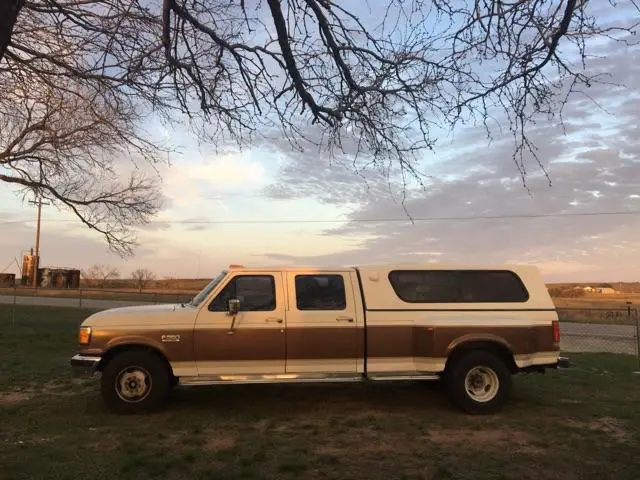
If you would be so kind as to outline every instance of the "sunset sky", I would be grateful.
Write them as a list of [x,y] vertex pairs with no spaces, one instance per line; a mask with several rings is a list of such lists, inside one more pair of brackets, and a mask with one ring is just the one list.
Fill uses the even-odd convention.
[[[326,154],[317,151],[293,152],[286,141],[276,138],[238,153],[215,155],[212,148],[200,147],[187,130],[171,133],[171,140],[182,152],[171,159],[172,167],[161,167],[165,205],[153,223],[138,231],[139,244],[133,257],[124,259],[109,253],[100,235],[83,227],[70,213],[45,206],[42,211],[41,266],[88,267],[97,262],[117,266],[125,277],[138,267],[150,268],[159,277],[212,277],[229,263],[285,265],[292,264],[316,265],[403,262],[526,263],[538,265],[548,281],[640,281],[640,47],[627,47],[611,42],[597,47],[601,57],[590,62],[591,71],[612,73],[611,81],[624,86],[596,85],[587,92],[602,108],[583,96],[576,96],[565,109],[566,133],[557,121],[540,121],[531,132],[539,148],[538,155],[550,174],[552,187],[536,168],[530,168],[526,191],[512,159],[513,139],[506,134],[489,143],[481,125],[444,133],[433,152],[425,153],[421,168],[429,176],[425,190],[414,189],[409,192],[404,211],[398,200],[399,190],[390,191],[386,181],[371,171],[366,182],[351,171],[348,160],[331,166]],[[0,271],[19,272],[14,261],[35,244],[35,208],[8,186],[0,183]],[[563,216],[567,214],[619,213],[607,215]],[[406,212],[419,219],[430,219],[410,223]],[[170,135],[156,126],[158,135]]]

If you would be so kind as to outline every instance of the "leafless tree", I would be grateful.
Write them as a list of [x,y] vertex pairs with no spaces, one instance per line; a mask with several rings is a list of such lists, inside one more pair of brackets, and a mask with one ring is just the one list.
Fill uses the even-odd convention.
[[108,281],[120,278],[120,273],[118,269],[107,265],[99,264],[94,264],[89,269],[81,271],[82,277],[87,281],[89,285],[93,285],[102,287],[106,286]]
[[[123,92],[124,84],[111,84],[105,75],[92,75],[87,68],[86,60],[92,55],[90,36],[71,35],[57,35],[56,31],[64,26],[43,15],[34,3],[25,3],[13,39],[25,41],[9,47],[0,68],[0,180],[15,187],[28,196],[32,194],[71,211],[88,227],[102,234],[112,249],[123,254],[131,253],[135,240],[132,227],[149,221],[160,207],[159,183],[152,173],[163,152],[161,145],[148,139],[141,130],[141,122],[145,117],[136,98]],[[26,52],[20,45],[28,45]]]
[[55,205],[67,207],[87,226],[101,233],[113,250],[124,253],[130,252],[135,241],[130,226],[147,222],[160,206],[159,187],[154,178],[134,168],[129,178],[122,178],[127,166],[124,160],[127,156],[138,161],[156,162],[157,149],[136,133],[137,116],[131,106],[110,97],[110,93],[88,92],[84,95],[66,92],[59,88],[51,88],[34,81],[2,86],[3,93],[0,99],[0,165],[5,168],[0,172],[0,180],[23,188],[25,193],[34,192]]
[[[636,0],[599,2],[583,0],[390,0],[370,2],[340,2],[329,0],[157,0],[153,1],[89,0],[5,0],[0,8],[0,76],[28,77],[50,86],[69,78],[84,96],[117,98],[145,113],[152,111],[167,121],[182,118],[175,114],[187,114],[193,129],[205,139],[222,146],[247,143],[278,128],[296,149],[313,142],[333,154],[348,153],[358,170],[372,166],[386,173],[399,171],[403,179],[420,178],[419,159],[424,150],[434,147],[438,128],[450,129],[462,122],[481,122],[490,137],[493,130],[506,124],[515,138],[514,160],[524,179],[526,174],[525,153],[536,155],[526,131],[539,116],[558,115],[568,98],[602,79],[588,72],[590,39],[605,38],[625,41],[634,32],[640,6]],[[602,19],[613,10],[622,12],[616,24]]]
[[147,286],[149,282],[153,281],[156,277],[154,273],[148,269],[144,268],[139,268],[132,272],[132,279],[135,280],[137,285],[140,292]]

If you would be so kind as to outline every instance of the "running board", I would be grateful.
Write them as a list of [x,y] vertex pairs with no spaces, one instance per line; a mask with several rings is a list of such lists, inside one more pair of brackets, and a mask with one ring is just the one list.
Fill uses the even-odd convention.
[[344,374],[280,374],[258,375],[214,375],[200,376],[180,377],[178,384],[181,386],[199,386],[233,384],[307,383],[345,383],[360,382],[368,380],[379,381],[420,380],[438,380],[440,375],[432,373],[418,373],[414,372],[405,374],[396,373],[387,373],[371,374],[366,377],[362,375]]
[[360,382],[364,379],[361,375],[355,376],[352,374],[321,374],[315,375],[311,374],[276,374],[274,375],[217,375],[190,377],[180,377],[179,381],[179,385],[184,386],[189,386],[233,384],[258,384],[281,383],[319,383]]
[[439,380],[441,375],[434,373],[418,373],[414,372],[405,374],[391,373],[369,374],[367,378],[368,380],[379,381],[389,381],[412,380]]

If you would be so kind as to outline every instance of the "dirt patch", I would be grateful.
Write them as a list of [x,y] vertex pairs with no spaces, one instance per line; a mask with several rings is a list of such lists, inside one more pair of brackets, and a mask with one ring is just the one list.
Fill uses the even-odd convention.
[[485,449],[501,450],[506,448],[532,454],[540,454],[544,453],[544,449],[533,445],[533,437],[529,434],[522,431],[511,429],[497,429],[493,428],[484,430],[456,429],[437,429],[429,430],[428,437],[422,437],[435,443],[444,444],[463,444],[467,446],[473,446]]
[[596,432],[601,432],[606,434],[614,440],[621,442],[626,442],[630,439],[630,435],[623,427],[618,419],[606,416],[587,422],[572,420],[567,422],[571,427],[590,430]]
[[[407,445],[400,442],[393,442],[392,440],[378,439],[360,439],[357,450],[358,450],[359,454],[367,453],[376,454],[387,454],[407,451]],[[325,456],[344,457],[345,448],[340,448],[333,446],[327,445],[318,447],[314,451],[316,455]]]
[[88,429],[96,434],[96,439],[86,444],[87,449],[93,452],[110,452],[115,450],[119,448],[121,444],[119,440],[116,435],[110,432],[105,432],[92,427]]
[[61,437],[55,436],[53,437],[36,437],[29,439],[29,443],[33,445],[37,445],[46,444],[53,442],[59,439]]
[[456,429],[435,429],[429,431],[429,438],[433,441],[439,443],[464,443],[481,446],[511,443],[520,444],[530,441],[530,435],[524,432],[513,430],[490,429],[484,430]]
[[69,388],[68,384],[56,382],[49,382],[6,392],[0,392],[0,405],[13,405],[22,403],[42,394],[67,397],[78,393]]
[[26,392],[18,391],[11,392],[0,392],[0,405],[14,405],[22,403],[27,401],[32,398],[32,394]]
[[571,399],[560,399],[559,398],[558,403],[563,404],[567,404],[574,405],[583,404],[584,402],[579,400]]
[[235,446],[236,442],[235,438],[228,435],[218,435],[214,434],[209,436],[207,441],[204,446],[204,450],[211,452],[217,452],[231,449]]
[[78,393],[72,389],[72,384],[64,382],[59,382],[51,381],[35,387],[33,390],[40,393],[45,393],[54,395],[59,396],[71,396]]
[[260,432],[262,433],[266,433],[271,427],[272,422],[268,419],[261,419],[254,424],[254,428]]

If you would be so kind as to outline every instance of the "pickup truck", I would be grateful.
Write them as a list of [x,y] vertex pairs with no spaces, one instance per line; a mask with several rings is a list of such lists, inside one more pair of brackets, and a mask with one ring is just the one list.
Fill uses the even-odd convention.
[[100,311],[86,318],[79,327],[77,353],[69,361],[77,373],[101,376],[101,394],[108,407],[119,413],[134,413],[153,410],[162,404],[173,387],[241,383],[334,382],[442,380],[452,404],[467,413],[493,413],[502,407],[509,394],[513,374],[568,366],[568,359],[559,355],[560,336],[557,312],[538,270],[533,266],[408,264],[328,268],[253,268],[230,265],[187,303],[133,306]]

